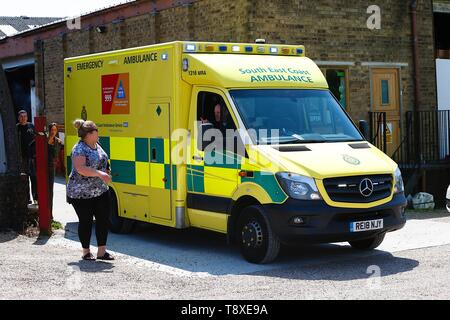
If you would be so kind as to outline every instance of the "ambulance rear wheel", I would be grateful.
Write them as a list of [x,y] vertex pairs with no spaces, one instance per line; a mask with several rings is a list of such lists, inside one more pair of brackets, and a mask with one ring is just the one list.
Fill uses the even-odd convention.
[[260,264],[269,263],[276,259],[280,250],[280,241],[273,232],[261,206],[253,205],[243,209],[238,220],[237,229],[237,234],[242,255],[248,262]]
[[118,205],[117,197],[114,191],[111,188],[110,192],[111,196],[111,201],[110,220],[109,218],[110,226],[110,230],[114,233],[126,234],[132,232],[132,231],[134,227],[134,221],[129,219],[125,219],[125,218],[119,216]]
[[354,248],[360,250],[372,250],[378,247],[383,241],[386,233],[385,232],[380,234],[379,234],[371,238],[362,240],[354,241],[350,241],[349,244]]

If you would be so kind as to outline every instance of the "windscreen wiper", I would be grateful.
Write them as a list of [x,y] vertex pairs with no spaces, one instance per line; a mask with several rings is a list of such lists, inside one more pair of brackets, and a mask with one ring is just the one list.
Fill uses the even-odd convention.
[[327,143],[330,141],[324,140],[308,140],[294,139],[296,140],[281,141],[279,142],[280,146],[282,144],[295,144],[312,143]]

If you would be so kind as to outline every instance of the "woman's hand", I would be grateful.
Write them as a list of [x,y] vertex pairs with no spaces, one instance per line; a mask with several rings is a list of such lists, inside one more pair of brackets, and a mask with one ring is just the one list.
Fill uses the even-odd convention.
[[97,171],[98,173],[98,177],[102,179],[102,180],[105,184],[109,184],[111,181],[111,176],[109,174],[102,171]]

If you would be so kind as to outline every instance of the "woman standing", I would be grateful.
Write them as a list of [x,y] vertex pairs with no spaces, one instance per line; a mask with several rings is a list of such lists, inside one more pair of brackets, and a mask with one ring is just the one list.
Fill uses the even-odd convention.
[[94,215],[96,220],[96,235],[98,248],[97,259],[108,260],[114,260],[114,257],[106,251],[106,247],[110,206],[110,197],[108,183],[112,182],[108,170],[108,156],[98,143],[98,129],[94,122],[90,121],[86,121],[78,119],[73,124],[78,131],[79,141],[73,148],[71,153],[73,168],[70,174],[67,189],[67,194],[68,200],[73,206],[79,218],[78,234],[83,250],[82,260],[96,260],[90,251],[90,242],[93,220]]
[[52,213],[53,201],[54,179],[55,175],[55,162],[59,153],[62,142],[57,136],[58,132],[57,123],[51,123],[48,127],[49,134],[48,141],[48,172],[49,194],[49,200],[50,216],[53,221],[53,215]]

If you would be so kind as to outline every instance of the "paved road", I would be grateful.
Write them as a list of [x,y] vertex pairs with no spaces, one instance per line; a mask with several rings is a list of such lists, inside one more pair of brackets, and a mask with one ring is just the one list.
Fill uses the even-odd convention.
[[10,234],[0,234],[0,256],[7,259],[0,259],[0,299],[11,298],[52,299],[206,299],[450,299],[450,216],[441,212],[433,217],[422,214],[413,215],[404,229],[387,235],[386,239],[379,249],[369,253],[354,251],[346,243],[289,248],[285,248],[276,262],[269,265],[254,265],[242,260],[237,248],[226,245],[224,236],[214,233],[195,229],[177,230],[151,225],[139,225],[133,235],[119,235],[111,234],[108,243],[109,249],[116,254],[118,259],[112,263],[80,261],[80,247],[76,233],[77,219],[73,209],[65,203],[64,186],[59,179],[55,187],[55,219],[65,224],[65,230],[60,230],[49,239],[38,240]]

